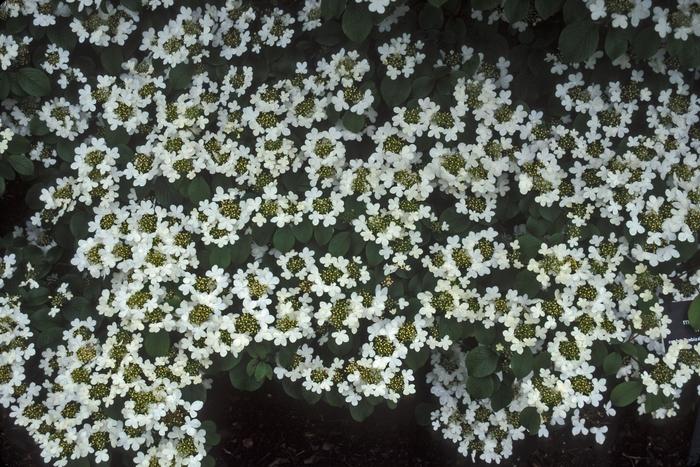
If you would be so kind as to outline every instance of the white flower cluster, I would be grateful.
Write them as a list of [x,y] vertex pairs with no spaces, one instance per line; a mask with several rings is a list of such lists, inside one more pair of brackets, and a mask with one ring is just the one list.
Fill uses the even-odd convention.
[[[54,172],[38,197],[43,207],[32,216],[27,241],[46,255],[66,229],[79,237],[70,262],[94,288],[91,317],[66,320],[60,342],[40,353],[41,382],[26,382],[23,363],[34,354],[23,305],[41,292],[41,268],[26,259],[26,278],[15,277],[17,257],[9,252],[0,260],[0,289],[13,289],[0,298],[4,366],[0,365],[0,400],[40,445],[45,460],[59,465],[87,456],[108,462],[114,448],[133,451],[136,465],[199,465],[206,454],[206,430],[196,416],[203,404],[189,390],[208,384],[203,374],[221,360],[240,362],[252,351],[264,353],[247,376],[278,377],[313,394],[334,397],[354,407],[379,399],[393,403],[415,391],[417,361],[431,353],[428,382],[441,407],[432,413],[433,426],[463,452],[490,462],[507,458],[526,428],[547,437],[550,427],[570,423],[574,433],[605,439],[604,417],[613,415],[610,391],[617,380],[638,385],[638,409],[660,418],[675,414],[681,389],[700,371],[700,347],[677,342],[664,349],[669,323],[658,294],[690,299],[700,284],[700,273],[674,269],[696,252],[700,220],[700,103],[688,76],[656,54],[642,70],[618,59],[619,80],[601,83],[587,76],[602,54],[581,65],[564,65],[552,53],[547,59],[558,82],[553,94],[560,114],[531,109],[512,94],[508,59],[489,60],[468,46],[437,49],[417,35],[392,31],[406,10],[399,5],[377,25],[376,50],[320,49],[281,73],[268,57],[322,27],[320,1],[310,0],[289,11],[236,0],[190,8],[177,6],[168,16],[141,26],[143,12],[90,0],[56,4],[60,18],[77,9],[91,14],[72,17],[70,27],[84,47],[136,47],[138,59],[118,60],[113,72],[90,73],[62,45],[49,44],[41,66],[47,73],[62,76],[61,93],[29,102],[4,101],[0,118],[11,134],[29,135],[30,122],[44,124],[49,137],[33,145],[29,156]],[[393,107],[377,87],[373,55],[385,68],[390,83],[399,86],[420,68],[452,70],[438,91]],[[88,291],[52,278],[46,313],[57,324]],[[2,10],[7,17],[39,16],[39,10],[12,2]],[[390,0],[370,0],[368,10],[384,14]],[[171,1],[142,1],[148,9],[169,8]],[[162,354],[151,351],[154,340],[168,344]],[[476,71],[465,78],[463,66],[474,63]],[[8,46],[1,57],[23,55]]]

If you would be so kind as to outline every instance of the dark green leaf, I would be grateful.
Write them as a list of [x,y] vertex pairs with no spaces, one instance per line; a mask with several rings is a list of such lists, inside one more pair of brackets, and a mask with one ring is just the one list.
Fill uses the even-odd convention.
[[25,156],[20,154],[11,154],[8,158],[9,162],[18,174],[22,175],[31,175],[34,170],[32,161]]
[[315,227],[314,232],[314,237],[317,243],[321,245],[326,245],[330,240],[334,232],[333,227],[326,227],[319,224],[319,225]]
[[599,37],[598,26],[586,19],[577,21],[566,26],[562,31],[559,38],[559,48],[563,58],[570,62],[581,62],[587,60],[597,49]]
[[349,231],[345,231],[339,233],[334,236],[328,245],[328,252],[335,256],[343,256],[350,250],[351,234]]
[[237,389],[248,391],[255,391],[263,384],[264,380],[257,380],[253,377],[248,375],[246,369],[246,365],[240,365],[236,366],[229,371],[229,378],[233,386]]
[[144,336],[144,346],[149,356],[154,357],[166,356],[170,349],[170,337],[167,331],[162,330],[156,333],[146,333]]
[[468,376],[465,386],[470,396],[474,399],[482,399],[489,398],[493,394],[495,387],[494,381],[490,376],[481,378],[473,376]]
[[539,249],[542,244],[541,240],[534,236],[530,234],[525,234],[517,238],[518,242],[520,246],[520,251],[524,254],[526,258],[533,258],[537,256]]
[[34,68],[26,67],[17,71],[17,80],[20,88],[30,96],[45,96],[51,93],[51,85],[49,77],[44,71]]
[[471,4],[474,9],[479,10],[489,10],[495,8],[501,4],[501,0],[472,0]]
[[642,29],[634,36],[631,42],[632,46],[632,51],[639,60],[646,60],[652,57],[658,51],[661,44],[661,38],[652,26]]
[[389,77],[385,76],[380,85],[380,93],[385,103],[391,108],[393,108],[401,104],[407,99],[411,92],[411,83],[408,79],[399,77],[395,80],[390,79]]
[[10,88],[10,82],[8,73],[0,71],[0,100],[4,100],[9,96]]
[[513,394],[514,396],[512,385],[508,384],[502,383],[499,387],[493,394],[491,397],[491,406],[492,410],[497,411],[507,407],[513,399]]
[[479,346],[471,350],[470,350],[466,357],[466,365],[468,373],[473,376],[481,378],[494,373],[497,367],[499,358],[497,353],[485,346]]
[[620,407],[624,407],[630,405],[638,398],[641,393],[643,386],[642,382],[637,380],[633,380],[629,381],[623,382],[614,387],[611,392],[610,399],[613,405]]
[[700,295],[697,295],[690,304],[688,312],[688,316],[690,324],[696,331],[700,330]]
[[187,88],[190,85],[194,71],[194,67],[190,64],[186,64],[182,63],[184,64],[179,64],[170,70],[168,77],[168,81],[170,86],[175,90],[179,90]]
[[350,406],[349,409],[351,415],[353,419],[359,422],[362,422],[372,414],[374,410],[374,406],[370,404],[365,400],[361,400],[356,406]]
[[506,0],[503,9],[504,9],[504,13],[507,19],[511,24],[519,21],[525,18],[528,12],[530,5],[530,1],[516,0]]
[[344,11],[342,18],[342,30],[349,39],[354,42],[363,42],[369,35],[373,26],[373,18],[366,5],[351,2]]
[[345,8],[346,4],[346,0],[322,0],[321,5],[321,15],[324,20],[328,20],[332,18],[339,18],[343,12]]
[[225,269],[231,264],[232,256],[232,250],[234,249],[229,246],[220,247],[213,245],[207,247],[208,254],[209,252],[208,258],[210,265],[214,266],[218,266]]
[[443,12],[441,8],[437,8],[429,4],[425,4],[421,10],[419,14],[419,24],[422,29],[438,29],[442,26],[444,18],[443,16]]
[[198,203],[211,197],[211,191],[208,183],[203,176],[197,176],[192,180],[190,181],[187,189],[187,193],[190,199],[194,203]]
[[294,246],[295,242],[295,238],[291,230],[287,228],[282,228],[276,230],[273,236],[273,246],[278,250],[283,253],[290,251]]
[[372,267],[379,264],[384,260],[380,253],[380,246],[372,242],[368,242],[366,248],[366,252],[367,264]]
[[537,12],[542,19],[546,19],[552,16],[559,11],[560,11],[564,0],[535,0],[535,8]]
[[540,415],[535,407],[527,407],[521,411],[519,417],[521,426],[526,428],[530,434],[536,434],[539,430],[541,422]]
[[248,258],[250,254],[251,250],[251,237],[248,235],[244,235],[233,245],[232,249],[231,258],[231,262],[236,265],[242,265]]
[[628,41],[628,33],[626,29],[618,28],[611,28],[607,30],[605,40],[605,52],[611,60],[615,60],[627,51]]
[[365,126],[365,118],[363,115],[359,115],[353,112],[346,112],[343,116],[342,121],[345,128],[352,132],[357,133],[361,132]]
[[603,362],[603,369],[606,375],[612,375],[616,374],[623,364],[623,360],[621,355],[617,352],[613,352],[606,356]]
[[306,243],[310,241],[312,237],[314,232],[314,228],[310,221],[305,220],[299,224],[291,226],[291,230],[297,240],[301,243]]
[[514,376],[518,378],[523,378],[527,376],[532,371],[534,363],[534,359],[532,354],[529,349],[524,349],[522,353],[513,353],[511,356],[511,361],[510,366]]
[[111,46],[104,49],[100,56],[100,60],[102,65],[107,72],[113,75],[119,74],[122,70],[121,66],[123,61],[123,53],[121,47],[117,46]]
[[414,80],[412,84],[412,96],[416,98],[422,98],[428,96],[431,92],[434,86],[435,82],[434,78],[431,76],[423,76]]

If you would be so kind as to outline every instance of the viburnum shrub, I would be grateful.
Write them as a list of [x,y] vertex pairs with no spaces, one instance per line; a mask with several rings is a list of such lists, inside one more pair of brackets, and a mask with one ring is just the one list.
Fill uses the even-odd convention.
[[[215,425],[198,417],[214,375],[226,371],[236,389],[253,390],[273,379],[294,397],[348,407],[354,419],[364,420],[379,403],[394,407],[426,383],[433,396],[418,412],[465,456],[498,462],[511,456],[514,442],[530,435],[546,437],[560,424],[602,443],[615,406],[637,405],[639,413],[662,419],[676,415],[682,390],[697,391],[700,345],[677,340],[664,346],[671,320],[663,304],[695,298],[700,281],[697,234],[700,229],[700,103],[695,92],[700,62],[700,3],[696,0],[471,0],[176,1],[168,0],[5,0],[0,9],[0,192],[8,181],[27,188],[28,221],[3,237],[0,270],[0,402],[39,445],[44,460],[55,465],[109,463],[116,451],[141,466],[214,464],[207,452],[218,440]],[[700,328],[700,300],[690,307],[690,323]]]

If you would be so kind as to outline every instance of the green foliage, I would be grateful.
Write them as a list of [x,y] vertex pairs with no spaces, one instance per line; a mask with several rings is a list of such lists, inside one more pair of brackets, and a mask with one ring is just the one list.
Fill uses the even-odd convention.
[[559,48],[563,58],[570,62],[579,62],[584,61],[590,57],[598,47],[599,37],[599,31],[598,26],[588,20],[583,19],[567,25],[562,31],[559,37]]
[[637,380],[631,380],[620,383],[613,388],[610,395],[610,399],[614,406],[624,407],[633,403],[641,394],[643,386],[642,382]]

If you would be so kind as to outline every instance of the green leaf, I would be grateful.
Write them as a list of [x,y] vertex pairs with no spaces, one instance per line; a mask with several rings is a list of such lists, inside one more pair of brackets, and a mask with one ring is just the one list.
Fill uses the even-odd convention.
[[521,411],[519,415],[520,424],[527,429],[530,434],[536,434],[539,430],[541,422],[539,413],[535,407],[527,407]]
[[357,114],[353,112],[346,112],[343,116],[342,120],[343,124],[346,129],[354,133],[359,133],[364,129],[365,125],[365,116]]
[[37,338],[37,343],[40,348],[46,348],[60,341],[61,337],[62,337],[63,329],[59,327],[47,327],[40,332]]
[[542,241],[536,237],[530,234],[525,234],[517,238],[520,247],[520,251],[528,258],[533,258],[537,256],[540,247],[542,243]]
[[660,408],[668,406],[672,400],[669,397],[664,395],[660,392],[659,394],[646,394],[644,405],[645,413],[649,414]]
[[426,3],[419,13],[419,24],[422,29],[438,29],[442,26],[444,18],[442,9],[438,8]]
[[244,235],[234,244],[232,249],[231,256],[231,262],[236,265],[242,265],[248,258],[251,252],[251,243],[252,241],[250,235]]
[[264,362],[259,362],[255,368],[254,375],[255,379],[259,381],[263,381],[266,379],[271,379],[273,373],[272,368],[268,363]]
[[207,247],[208,254],[209,252],[208,258],[210,265],[214,266],[218,266],[225,269],[231,264],[232,258],[232,251],[233,249],[229,246],[219,247],[215,245],[211,245]]
[[291,230],[296,239],[301,243],[308,243],[312,237],[314,232],[314,228],[310,221],[305,220],[299,224],[293,225],[291,226]]
[[196,204],[211,197],[211,191],[209,185],[203,176],[196,176],[189,184],[187,189],[187,193],[191,201]]
[[536,274],[530,271],[526,270],[521,270],[516,274],[515,281],[515,285],[518,291],[527,295],[531,298],[535,298],[541,289],[541,287],[537,279]]
[[75,150],[77,146],[77,142],[72,142],[66,139],[60,139],[56,146],[57,153],[59,158],[67,162],[73,162],[75,155]]
[[10,90],[10,82],[8,73],[4,72],[0,72],[0,100],[4,100],[9,96]]
[[71,232],[76,239],[81,239],[87,237],[88,233],[88,216],[85,212],[81,211],[75,211],[72,215],[69,224]]
[[314,237],[316,241],[319,245],[326,245],[330,240],[333,235],[334,231],[333,227],[326,227],[320,224],[314,228]]
[[413,370],[417,370],[425,365],[428,360],[430,353],[427,349],[424,348],[419,351],[409,350],[406,357],[405,362],[408,367]]
[[51,83],[49,77],[44,71],[34,68],[25,67],[17,71],[17,81],[21,89],[29,95],[38,97],[50,94],[51,90]]
[[618,28],[611,28],[607,30],[605,40],[605,52],[611,60],[615,60],[627,51],[628,43],[628,33],[626,29]]
[[168,332],[164,330],[162,330],[156,333],[146,333],[144,336],[144,346],[148,355],[152,357],[167,356],[170,349],[170,338]]
[[227,372],[240,363],[240,356],[236,357],[231,352],[224,357],[217,355],[212,358],[213,362],[211,367],[207,370],[211,374],[221,372]]
[[410,80],[400,77],[395,80],[390,79],[387,75],[382,80],[380,86],[380,92],[383,99],[389,108],[393,108],[400,105],[407,99],[410,94],[412,89]]
[[168,76],[168,84],[175,90],[181,90],[186,88],[190,85],[194,71],[194,67],[190,64],[181,63],[171,69]]
[[6,187],[6,183],[3,177],[0,177],[0,197],[5,191]]
[[559,11],[560,11],[564,0],[535,0],[535,8],[537,12],[542,19],[546,19],[552,16]]
[[18,174],[25,175],[30,175],[33,173],[34,169],[32,161],[23,155],[17,154],[11,154],[8,158],[9,162]]
[[412,84],[412,96],[416,98],[423,98],[429,95],[433,89],[435,84],[435,79],[431,76],[422,76],[414,80]]
[[474,399],[482,399],[489,398],[493,394],[495,387],[492,377],[476,377],[469,375],[466,381],[465,386],[470,396]]
[[330,20],[324,23],[314,31],[314,37],[316,42],[322,45],[330,47],[334,46],[344,40],[344,36],[341,27],[338,23],[338,21]]
[[380,253],[380,246],[372,242],[368,242],[366,246],[365,253],[366,259],[369,266],[373,267],[379,264],[383,261],[383,257]]
[[524,349],[522,353],[512,353],[511,358],[510,366],[514,376],[518,378],[523,378],[527,376],[532,371],[534,363],[534,359],[532,354],[529,349]]
[[283,253],[290,251],[294,246],[295,242],[295,238],[291,230],[287,228],[282,228],[276,230],[273,236],[273,246],[278,250]]
[[343,14],[341,23],[342,29],[346,36],[353,42],[363,42],[369,35],[373,26],[373,20],[372,15],[369,11],[366,6],[353,2],[351,2],[347,7]]
[[504,13],[509,23],[514,23],[523,19],[524,19],[528,12],[530,5],[530,1],[516,0],[506,0],[503,9],[504,9]]
[[44,136],[50,133],[49,129],[45,122],[41,120],[38,116],[32,118],[29,124],[29,128],[32,136]]
[[351,233],[347,231],[338,233],[334,236],[328,245],[328,252],[335,256],[343,256],[349,251],[350,247],[351,237]]
[[47,38],[52,42],[69,51],[74,49],[77,43],[77,37],[67,24],[61,25],[56,25],[47,29]]
[[466,365],[469,375],[481,378],[490,375],[495,372],[497,367],[499,358],[498,354],[489,348],[484,346],[479,346],[469,351],[466,357]]
[[24,154],[28,152],[31,148],[31,144],[29,140],[22,136],[18,135],[14,135],[12,139],[8,142],[7,152],[10,154]]
[[621,355],[617,352],[613,352],[606,356],[603,362],[603,369],[606,375],[612,375],[616,374],[623,364],[623,360]]
[[247,391],[254,391],[261,387],[264,381],[265,380],[257,380],[253,377],[249,376],[246,370],[246,365],[238,365],[229,371],[229,378],[233,386],[237,389]]
[[640,30],[631,41],[633,54],[640,60],[646,60],[652,57],[658,50],[661,45],[661,39],[660,37],[653,27],[648,27]]
[[449,0],[429,0],[429,3],[434,6],[439,8],[440,7],[448,1]]
[[587,60],[596,50],[598,45],[599,35],[598,26],[588,20],[578,20],[566,26],[562,31],[559,37],[559,47],[562,57],[569,62],[581,62]]
[[374,406],[369,403],[365,400],[361,400],[356,406],[350,406],[349,410],[352,417],[355,421],[362,422],[372,414],[374,410]]
[[449,233],[454,234],[463,232],[469,229],[470,224],[467,215],[458,213],[454,207],[450,207],[442,212],[439,218],[440,222],[446,222],[448,225]]
[[501,4],[501,0],[472,0],[472,7],[476,10],[491,10],[495,8]]
[[111,46],[104,49],[100,56],[100,61],[105,70],[109,73],[113,75],[119,74],[122,70],[121,66],[123,61],[123,55],[122,48],[118,46]]
[[328,20],[334,18],[339,18],[343,12],[345,8],[346,4],[346,0],[322,0],[321,5],[321,15],[324,20]]
[[688,315],[689,321],[691,325],[696,331],[700,330],[700,295],[699,295],[693,299],[689,306]]
[[537,237],[543,237],[547,233],[548,227],[547,221],[543,219],[539,219],[534,217],[529,217],[526,223],[527,231],[531,233]]
[[492,410],[497,411],[507,407],[513,399],[514,394],[512,384],[506,384],[503,382],[491,397],[491,406]]
[[636,380],[623,382],[614,387],[611,392],[610,399],[613,405],[620,407],[624,407],[633,403],[639,396],[643,388],[643,382]]

